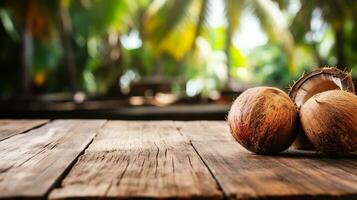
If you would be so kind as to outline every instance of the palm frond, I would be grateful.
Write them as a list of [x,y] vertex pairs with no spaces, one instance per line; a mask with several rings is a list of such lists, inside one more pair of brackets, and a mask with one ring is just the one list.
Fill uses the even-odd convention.
[[150,39],[156,42],[158,42],[168,35],[173,29],[175,29],[185,16],[187,14],[188,8],[191,5],[192,1],[188,0],[170,0],[172,1],[167,1],[161,6],[157,12],[150,13],[150,8],[145,16],[146,18],[145,34],[146,38]]
[[296,68],[294,58],[294,42],[293,37],[288,27],[287,21],[285,21],[286,18],[284,17],[279,8],[272,0],[251,0],[249,2],[253,9],[254,13],[257,17],[262,27],[267,34],[270,40],[278,43],[282,46],[288,57],[288,68],[290,73],[296,73]]
[[334,28],[338,29],[342,28],[343,24],[347,18],[353,14],[355,12],[351,8],[353,1],[350,2],[344,1],[325,0],[324,2],[317,1],[315,5],[322,10],[322,14],[325,20],[332,24]]
[[313,2],[308,0],[303,2],[301,7],[297,13],[296,14],[290,26],[291,33],[292,33],[294,37],[296,42],[298,42],[302,41],[306,33],[310,31],[311,29],[311,25],[312,13],[314,9]]
[[272,0],[275,2],[279,5],[279,8],[283,10],[286,9],[287,9],[288,5],[289,5],[289,1],[283,0]]
[[200,10],[199,11],[199,15],[197,23],[195,30],[194,41],[193,39],[192,45],[192,49],[196,48],[195,47],[195,41],[196,39],[201,33],[203,25],[206,20],[208,16],[209,10],[209,0],[201,0]]
[[225,13],[227,20],[228,26],[230,26],[232,30],[234,30],[239,26],[240,22],[240,17],[242,12],[246,5],[246,1],[244,0],[224,0],[225,9]]

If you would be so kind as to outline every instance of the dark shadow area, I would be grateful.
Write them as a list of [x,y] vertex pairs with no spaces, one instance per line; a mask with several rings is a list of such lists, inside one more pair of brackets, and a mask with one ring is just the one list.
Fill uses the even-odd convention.
[[353,153],[341,156],[334,156],[328,155],[318,152],[317,152],[314,150],[309,151],[307,150],[288,150],[275,155],[274,156],[274,157],[291,158],[298,159],[311,158],[325,160],[323,159],[328,159],[335,160],[333,159],[340,160],[357,160],[357,154],[355,154]]

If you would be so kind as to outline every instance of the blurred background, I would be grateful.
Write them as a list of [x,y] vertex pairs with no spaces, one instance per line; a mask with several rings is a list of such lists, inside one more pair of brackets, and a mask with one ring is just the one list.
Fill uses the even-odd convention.
[[357,1],[348,0],[152,0],[0,0],[0,117],[23,118],[105,118],[128,119],[223,119],[233,99],[247,88],[260,85],[276,86],[288,92],[289,85],[303,73],[322,66],[334,66],[352,72],[353,77],[357,78],[357,27]]

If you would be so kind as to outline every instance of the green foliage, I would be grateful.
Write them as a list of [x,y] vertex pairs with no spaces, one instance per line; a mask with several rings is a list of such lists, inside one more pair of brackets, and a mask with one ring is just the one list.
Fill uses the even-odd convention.
[[[104,0],[58,0],[54,1],[42,0],[23,1],[19,0],[4,0],[0,5],[0,36],[1,46],[0,63],[5,66],[14,62],[20,71],[21,62],[15,63],[15,55],[23,55],[22,43],[24,32],[29,32],[32,38],[32,78],[36,89],[40,88],[42,92],[70,90],[67,85],[61,84],[70,73],[67,57],[74,56],[75,77],[79,79],[80,89],[95,94],[106,94],[111,88],[116,87],[124,72],[131,71],[141,77],[174,77],[173,82],[177,80],[182,95],[190,84],[190,95],[209,95],[213,91],[225,89],[230,78],[239,84],[267,84],[283,87],[288,85],[302,72],[320,65],[334,65],[342,63],[347,70],[353,70],[353,74],[357,77],[357,35],[357,1],[343,0],[339,1],[331,0],[320,1],[300,0],[301,6],[295,15],[288,12],[291,1],[281,0],[222,0],[227,24],[223,27],[211,27],[207,25],[207,18],[212,11],[211,0]],[[254,15],[268,39],[268,43],[247,52],[232,44],[232,38],[240,26],[241,16],[247,13]],[[132,31],[138,32],[140,45],[133,47],[126,47],[122,40]],[[2,91],[15,91],[16,86],[12,87],[9,81],[2,81],[0,87]],[[63,25],[63,17],[67,10],[68,14],[67,31]],[[66,41],[72,49],[71,51],[65,48]],[[316,22],[322,24],[322,28],[316,28]]]
[[125,50],[126,56],[126,61],[125,66],[129,69],[135,69],[136,72],[143,76],[147,76],[154,73],[154,58],[148,49],[143,47],[144,48],[141,48]]
[[105,3],[101,0],[88,0],[86,1],[71,1],[70,7],[70,11],[73,30],[75,37],[82,37],[87,38],[95,36],[99,36],[104,34],[108,32],[108,30],[113,29],[121,31],[125,31],[128,22],[125,20],[129,17],[128,12],[122,12],[129,9],[128,1],[120,0],[122,1],[114,0],[106,0]]
[[[154,42],[159,42],[163,39],[168,36],[169,33],[179,25],[181,21],[187,14],[188,8],[193,2],[189,0],[172,0],[170,1],[166,1],[162,6],[157,9],[153,8],[148,10],[147,15],[148,19],[147,23],[145,27],[146,28],[145,33],[145,38]],[[153,10],[153,12],[149,11]]]
[[[289,73],[289,69],[286,67],[288,64],[288,60],[287,56],[283,54],[281,46],[271,43],[267,44],[257,48],[249,55],[249,59],[253,63],[251,63],[254,67],[255,80],[258,84],[271,85],[283,88],[284,89],[293,82],[294,79],[298,78],[298,76],[294,74]],[[305,67],[300,69],[299,73],[303,72]]]
[[234,47],[232,48],[231,49],[231,53],[232,57],[231,58],[232,62],[232,66],[237,67],[247,67],[248,64],[246,58],[238,48]]
[[243,0],[224,0],[225,5],[225,9],[227,21],[229,25],[228,26],[229,30],[230,28],[232,32],[235,30],[236,30],[240,23],[240,17],[243,10],[246,6],[245,4],[247,3],[247,2]]
[[35,40],[34,47],[33,64],[34,68],[34,72],[41,72],[49,70],[54,70],[54,69],[57,65],[62,55],[62,50],[57,40],[43,41]]
[[225,41],[226,40],[225,29],[224,27],[216,27],[218,28],[213,28],[206,31],[203,35],[206,39],[207,38],[213,50],[220,50],[224,49]]

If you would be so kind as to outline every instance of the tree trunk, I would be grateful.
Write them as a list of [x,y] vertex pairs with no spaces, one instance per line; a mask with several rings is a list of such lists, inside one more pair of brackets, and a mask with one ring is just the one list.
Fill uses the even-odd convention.
[[343,28],[339,28],[335,29],[335,44],[337,59],[337,66],[338,68],[343,70],[346,69],[347,65],[346,64],[345,51],[344,53],[345,38]]
[[71,92],[75,93],[79,88],[78,82],[77,69],[75,61],[74,51],[73,50],[71,41],[72,31],[72,27],[68,9],[68,5],[64,5],[63,1],[60,1],[60,27],[61,41],[63,49],[65,62],[67,69],[70,87]]
[[317,43],[315,42],[314,41],[311,45],[312,47],[314,56],[318,63],[318,67],[323,67],[327,64],[326,63],[321,57],[318,51]]
[[225,52],[226,56],[227,76],[227,80],[226,89],[230,90],[231,78],[230,72],[231,68],[231,50],[232,34],[232,30],[231,23],[228,23],[226,33],[226,37]]
[[32,67],[33,47],[33,39],[30,30],[26,29],[25,29],[23,33],[22,40],[22,80],[23,96],[26,97],[30,96],[31,92],[31,85]]
[[196,47],[195,42],[197,38],[201,33],[203,24],[204,22],[208,7],[208,0],[202,0],[200,11],[198,22],[197,21],[195,32],[194,38],[192,42],[191,48],[192,52],[194,51]]
[[28,21],[29,17],[27,16],[29,12],[28,13],[28,8],[25,15],[26,18],[24,24],[24,29],[22,35],[22,71],[22,88],[23,96],[28,98],[31,94],[32,73],[33,53],[33,37],[31,29],[29,26],[30,23]]

